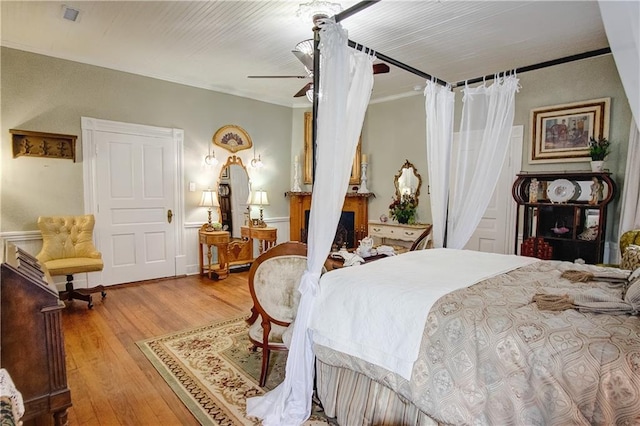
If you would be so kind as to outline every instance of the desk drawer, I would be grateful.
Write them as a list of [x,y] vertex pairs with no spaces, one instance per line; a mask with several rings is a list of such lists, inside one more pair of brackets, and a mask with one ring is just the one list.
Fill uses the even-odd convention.
[[370,224],[368,228],[370,237],[385,238],[404,241],[413,241],[420,236],[423,231],[423,228],[418,228],[398,226],[390,226],[375,224]]

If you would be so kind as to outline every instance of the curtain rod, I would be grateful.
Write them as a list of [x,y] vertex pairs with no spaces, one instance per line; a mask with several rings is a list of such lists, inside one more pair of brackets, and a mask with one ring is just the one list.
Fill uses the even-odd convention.
[[349,39],[348,42],[349,47],[362,51],[369,50],[375,52],[375,56],[382,61],[388,63],[411,73],[419,76],[424,78],[428,80],[433,80],[439,84],[446,86],[448,83],[438,78],[432,76],[426,73],[390,57],[379,52],[369,48],[361,44],[355,42]]
[[[603,55],[611,53],[611,49],[608,47],[578,54],[517,68],[514,70],[517,74],[575,61]],[[348,39],[348,45],[353,48],[361,51],[369,49],[375,52],[377,58],[384,62],[388,63],[427,80],[432,80],[441,85],[445,86],[449,84],[445,81],[431,75],[374,50]],[[338,22],[349,17],[358,12],[382,0],[366,0],[358,3],[342,12],[334,15],[335,22]],[[495,74],[483,76],[458,82],[452,85],[452,89],[466,85],[494,79]]]
[[[565,57],[547,61],[536,64],[525,66],[514,70],[516,74],[540,69],[575,61],[611,53],[611,49],[609,47],[605,48],[599,49]],[[455,88],[469,84],[477,83],[482,81],[494,79],[495,74],[485,76],[457,82],[451,87]],[[508,74],[511,71],[507,71]]]
[[[374,50],[348,39],[348,45],[353,48],[360,51],[367,50],[375,51],[376,57],[382,61],[429,80],[433,79],[440,84],[446,86],[447,82],[443,81],[415,68]],[[345,10],[333,16],[337,23],[375,4],[382,0],[366,0],[360,2]]]
[[365,0],[367,1],[362,1],[343,11],[335,15],[334,16],[335,21],[338,22],[351,16],[357,13],[362,10],[367,8],[382,0]]

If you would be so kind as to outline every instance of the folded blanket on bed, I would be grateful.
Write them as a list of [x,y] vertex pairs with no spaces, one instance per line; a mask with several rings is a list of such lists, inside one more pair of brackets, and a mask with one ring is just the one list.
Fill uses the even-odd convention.
[[353,268],[343,268],[323,275],[310,323],[315,343],[358,357],[396,373],[408,379],[417,356],[428,313],[434,302],[442,296],[457,289],[467,287],[488,278],[537,261],[539,259],[510,255],[493,254],[466,250],[440,249],[430,249],[411,252],[379,260]]

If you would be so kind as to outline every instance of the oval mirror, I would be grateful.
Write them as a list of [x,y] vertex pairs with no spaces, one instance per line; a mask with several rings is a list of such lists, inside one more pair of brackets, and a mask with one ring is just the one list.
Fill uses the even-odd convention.
[[222,168],[219,177],[218,195],[220,207],[220,223],[230,232],[232,237],[241,238],[241,228],[245,223],[246,216],[249,206],[247,202],[250,193],[249,178],[247,171],[240,158],[235,156],[230,156]]
[[407,160],[405,162],[394,179],[395,191],[395,196],[399,199],[403,195],[411,195],[416,199],[415,204],[418,205],[421,185],[421,177],[414,165]]

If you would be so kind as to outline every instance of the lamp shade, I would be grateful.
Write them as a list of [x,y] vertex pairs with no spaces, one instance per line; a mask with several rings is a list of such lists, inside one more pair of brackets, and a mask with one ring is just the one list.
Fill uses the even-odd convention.
[[203,191],[199,206],[206,207],[219,207],[219,204],[217,196],[217,192],[211,189],[211,188],[207,188],[209,189]]
[[255,191],[253,192],[252,203],[250,204],[257,205],[269,205],[268,196],[267,197],[267,192],[262,190],[258,190],[260,191]]

